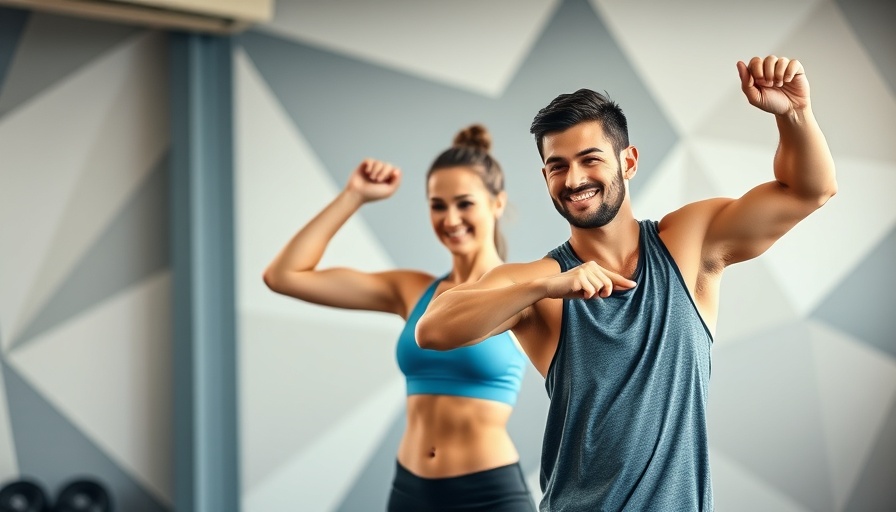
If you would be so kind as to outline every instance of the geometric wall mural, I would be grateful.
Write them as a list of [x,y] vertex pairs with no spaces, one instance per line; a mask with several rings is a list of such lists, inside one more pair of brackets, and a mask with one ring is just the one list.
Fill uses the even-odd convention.
[[39,14],[30,15],[25,11],[5,10],[5,17],[22,22],[19,26],[26,30],[14,39],[15,44],[10,46],[10,67],[0,97],[0,116],[6,113],[55,85],[98,56],[135,33],[135,29],[127,26],[96,22],[77,18]]
[[[542,29],[499,96],[492,97],[436,82],[432,79],[331,52],[292,39],[255,31],[240,36],[239,42],[288,117],[304,137],[339,187],[366,154],[392,161],[404,169],[403,186],[389,201],[360,210],[362,215],[398,266],[415,267],[423,263],[431,272],[440,272],[450,263],[448,254],[436,243],[417,243],[433,238],[426,211],[424,175],[434,157],[450,143],[457,130],[473,121],[484,122],[494,134],[494,153],[507,172],[507,186],[512,214],[504,228],[511,243],[509,250],[512,258],[533,259],[545,255],[545,245],[531,235],[533,224],[560,244],[568,231],[562,218],[557,215],[543,190],[529,185],[542,181],[536,147],[527,129],[535,112],[561,91],[598,84],[627,108],[632,134],[652,149],[643,153],[639,173],[647,180],[678,139],[674,129],[588,2],[566,2],[536,26]],[[552,59],[560,51],[572,62],[600,62],[601,66],[573,66],[557,76]],[[461,20],[467,15],[459,11],[455,16]],[[400,224],[393,221],[405,211]],[[422,211],[420,215],[405,214]]]
[[105,484],[118,510],[156,512],[171,510],[171,382],[168,169],[167,61],[165,35],[122,26],[0,8],[0,262],[0,483],[26,477],[37,480],[54,496],[67,481],[87,475]]
[[[777,132],[771,119],[748,105],[739,88],[735,61],[773,53],[801,59],[812,85],[813,106],[836,160],[840,193],[759,258],[726,270],[715,342],[708,415],[716,508],[729,511],[876,511],[896,501],[896,321],[893,316],[896,249],[896,60],[892,2],[829,0],[731,2],[626,0],[461,0],[440,4],[403,0],[389,2],[282,0],[272,21],[234,38],[235,186],[241,500],[245,511],[300,510],[353,512],[383,509],[393,474],[396,446],[403,431],[405,388],[393,354],[402,320],[379,314],[333,310],[278,296],[263,286],[261,272],[284,242],[337,193],[358,161],[369,156],[394,162],[404,170],[403,187],[389,200],[366,206],[334,238],[320,265],[379,270],[404,266],[442,273],[451,261],[430,230],[424,193],[424,171],[460,128],[475,121],[488,125],[506,175],[510,206],[502,221],[511,261],[536,260],[568,237],[568,226],[550,205],[528,125],[536,111],[557,95],[583,86],[606,91],[625,108],[642,159],[631,189],[636,216],[655,219],[689,201],[715,196],[737,196],[770,177]],[[172,459],[168,84],[165,34],[125,26],[0,8],[0,483],[29,475],[54,492],[72,476],[90,474],[109,486],[121,511],[172,510]],[[535,498],[547,399],[542,378],[530,366],[509,427]]]
[[[336,186],[322,170],[308,146],[276,104],[275,99],[241,51],[237,51],[235,70],[237,162],[236,185],[237,277],[239,324],[241,468],[244,510],[278,510],[307,505],[320,510],[332,509],[349,487],[361,463],[373,452],[403,406],[403,384],[395,370],[391,347],[400,326],[400,319],[360,312],[347,319],[338,312],[302,303],[270,292],[261,280],[261,272],[282,244],[295,231],[297,219],[308,218],[337,192]],[[385,269],[392,265],[384,249],[359,218],[351,219],[332,243],[321,264]]]
[[[896,88],[892,87],[894,32],[878,28],[892,8],[869,0],[856,3],[815,0],[722,5],[708,0],[662,3],[641,0],[452,2],[450,7],[396,0],[388,10],[349,0],[333,3],[279,2],[273,22],[238,36],[235,54],[236,176],[242,475],[243,508],[249,512],[296,508],[345,512],[382,509],[393,474],[396,446],[403,430],[404,384],[393,355],[401,319],[313,306],[278,296],[264,287],[260,273],[284,242],[341,189],[349,172],[365,156],[389,160],[404,169],[403,187],[389,200],[364,207],[333,240],[321,266],[344,265],[370,270],[409,266],[438,274],[451,263],[429,230],[424,194],[424,170],[460,127],[472,122],[484,122],[494,134],[494,153],[505,168],[510,207],[504,227],[512,261],[536,260],[568,237],[567,225],[550,206],[528,125],[536,111],[556,95],[582,87],[606,90],[626,111],[641,160],[631,193],[638,218],[657,218],[687,202],[714,196],[738,196],[771,176],[777,134],[772,119],[746,104],[734,64],[755,55],[779,54],[801,59],[813,87],[813,107],[834,153],[841,190],[828,205],[795,228],[762,257],[726,270],[714,348],[709,411],[711,458],[717,509],[733,511],[881,511],[896,500],[890,476],[896,473],[896,326],[892,316],[896,250],[896,209],[890,195],[896,187]],[[547,400],[542,378],[530,367],[509,427],[532,491],[538,499],[538,468]],[[776,13],[758,23],[755,12]]]

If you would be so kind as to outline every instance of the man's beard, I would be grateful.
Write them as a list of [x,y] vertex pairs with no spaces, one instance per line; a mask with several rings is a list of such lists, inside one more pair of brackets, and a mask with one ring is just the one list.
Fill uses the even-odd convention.
[[[596,210],[584,213],[579,216],[574,215],[557,199],[551,198],[556,210],[574,227],[583,229],[600,228],[612,221],[618,213],[624,200],[624,182],[620,165],[616,176],[610,186],[602,191],[602,201]],[[562,193],[567,197],[574,192],[566,191]]]

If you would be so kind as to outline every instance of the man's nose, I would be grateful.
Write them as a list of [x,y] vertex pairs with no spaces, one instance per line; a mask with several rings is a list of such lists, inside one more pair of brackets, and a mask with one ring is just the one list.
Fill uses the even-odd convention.
[[588,182],[587,175],[582,167],[575,163],[571,163],[566,174],[566,187],[569,189],[574,189]]

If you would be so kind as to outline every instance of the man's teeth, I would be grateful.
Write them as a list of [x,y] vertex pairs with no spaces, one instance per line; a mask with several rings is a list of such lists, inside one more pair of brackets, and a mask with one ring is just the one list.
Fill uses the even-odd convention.
[[596,189],[590,189],[577,194],[570,195],[570,200],[575,201],[579,201],[587,199],[597,194]]

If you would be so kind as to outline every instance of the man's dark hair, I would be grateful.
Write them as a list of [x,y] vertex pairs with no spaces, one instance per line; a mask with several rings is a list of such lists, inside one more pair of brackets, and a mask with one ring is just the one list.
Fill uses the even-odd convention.
[[610,99],[607,95],[598,93],[592,90],[583,88],[573,93],[561,94],[538,112],[530,127],[530,131],[535,137],[539,153],[544,161],[543,144],[544,137],[547,133],[562,131],[582,122],[599,121],[607,137],[613,145],[613,149],[617,156],[625,148],[629,146],[627,123],[626,117],[618,104]]

